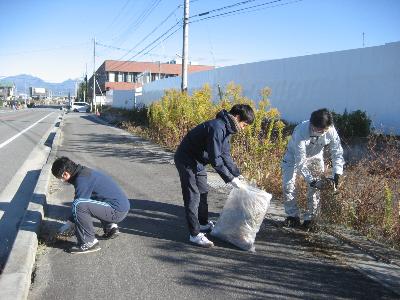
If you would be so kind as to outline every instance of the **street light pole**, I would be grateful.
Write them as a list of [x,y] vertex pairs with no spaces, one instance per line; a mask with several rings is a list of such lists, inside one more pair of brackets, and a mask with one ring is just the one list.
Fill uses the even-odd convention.
[[94,109],[95,113],[97,113],[96,98],[96,90],[95,92],[96,86],[95,88],[96,79],[95,58],[95,44],[96,46],[95,37],[93,40],[94,44],[93,45],[94,48],[93,49],[93,96],[92,103],[94,103]]
[[188,58],[188,34],[189,28],[188,24],[189,18],[189,0],[184,0],[184,9],[183,30],[183,41],[182,62],[182,78],[181,91],[186,93],[188,84],[187,81]]

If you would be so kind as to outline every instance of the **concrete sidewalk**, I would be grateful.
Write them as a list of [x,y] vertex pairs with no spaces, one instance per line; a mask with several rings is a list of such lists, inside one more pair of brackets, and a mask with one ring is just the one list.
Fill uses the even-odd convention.
[[[90,116],[70,113],[66,116],[57,156],[65,155],[81,164],[103,170],[116,179],[126,191],[131,201],[131,210],[127,217],[120,225],[122,234],[115,240],[101,241],[101,251],[83,255],[70,255],[63,250],[73,242],[56,242],[48,241],[39,245],[37,259],[29,299],[264,299],[268,298],[289,299],[324,299],[328,298],[377,299],[397,299],[399,295],[363,275],[331,255],[333,250],[342,251],[328,243],[321,245],[319,240],[312,240],[303,232],[284,229],[276,225],[282,218],[282,208],[274,202],[257,237],[255,254],[247,253],[214,239],[216,247],[207,250],[189,244],[178,175],[172,163],[172,153],[165,152],[159,147],[123,131],[103,124]],[[73,195],[73,188],[51,179],[47,200],[47,218],[43,221],[42,236],[44,240],[70,215],[70,205]],[[211,219],[216,220],[226,199],[228,191],[215,174],[211,173],[209,177],[210,184],[209,205]]]

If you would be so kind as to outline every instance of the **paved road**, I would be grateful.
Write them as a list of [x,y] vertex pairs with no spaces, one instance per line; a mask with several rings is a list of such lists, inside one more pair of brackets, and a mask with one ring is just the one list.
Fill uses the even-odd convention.
[[[138,138],[125,134],[120,130],[98,124],[83,114],[69,114],[65,121],[59,155],[65,155],[85,165],[102,169],[114,177],[126,190],[131,201],[131,210],[128,216],[120,225],[122,233],[116,240],[100,241],[102,250],[92,254],[72,256],[62,250],[72,242],[60,242],[41,247],[29,299],[243,299],[396,299],[394,294],[355,271],[320,253],[307,242],[302,234],[284,231],[266,221],[257,237],[256,254],[246,253],[214,239],[216,247],[209,249],[198,248],[188,243],[188,233],[185,224],[178,177],[174,166],[170,164],[172,158],[170,153],[160,151],[157,147],[144,143]],[[44,223],[44,233],[52,232],[69,213],[73,189],[53,179],[50,189],[48,211],[50,216]],[[216,219],[226,198],[226,193],[211,189],[209,202],[212,218]]]
[[26,109],[21,111],[2,110],[0,114],[0,159],[1,165],[0,182],[0,268],[4,265],[15,238],[16,231],[23,215],[36,183],[45,155],[44,147],[37,147],[40,142],[45,143],[49,129],[54,126],[55,121],[59,114],[59,111],[46,109]]

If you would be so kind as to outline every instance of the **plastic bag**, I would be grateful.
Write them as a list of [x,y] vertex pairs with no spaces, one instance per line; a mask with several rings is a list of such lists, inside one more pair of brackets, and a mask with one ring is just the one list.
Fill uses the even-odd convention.
[[232,189],[225,204],[221,214],[216,224],[211,233],[211,235],[228,242],[246,251],[255,251],[254,243],[256,235],[259,230],[269,206],[272,195],[255,187],[246,184],[246,189]]

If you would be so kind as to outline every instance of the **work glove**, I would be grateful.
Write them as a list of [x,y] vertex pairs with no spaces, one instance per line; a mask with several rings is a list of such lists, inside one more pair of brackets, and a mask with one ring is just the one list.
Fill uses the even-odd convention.
[[231,184],[234,188],[243,189],[245,188],[245,184],[238,178],[240,177],[236,177],[230,182]]
[[339,184],[340,174],[334,174],[334,178],[333,179],[335,187],[336,188],[337,188]]

